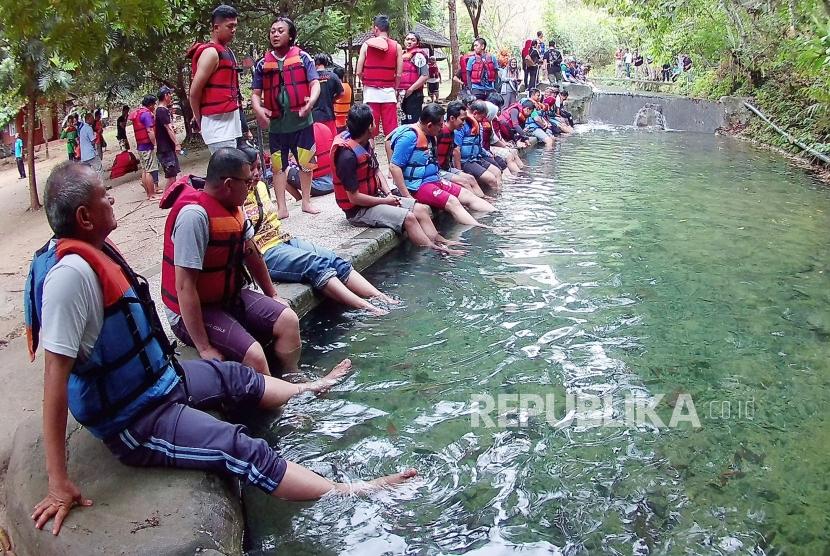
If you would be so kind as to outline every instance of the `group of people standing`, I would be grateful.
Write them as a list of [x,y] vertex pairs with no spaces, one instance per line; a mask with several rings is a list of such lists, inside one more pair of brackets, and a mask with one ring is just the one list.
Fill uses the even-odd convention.
[[688,54],[680,54],[674,61],[665,63],[661,66],[656,65],[652,57],[643,55],[638,49],[631,50],[627,48],[619,47],[615,52],[615,77],[620,78],[624,76],[629,79],[644,79],[654,81],[672,82],[677,80],[680,75],[691,71],[693,64]]
[[[296,45],[297,30],[290,18],[278,17],[269,28],[269,51],[253,66],[252,105],[260,125],[267,130],[274,196],[267,186],[260,152],[239,143],[242,133],[238,77],[228,45],[238,25],[235,9],[223,5],[213,10],[211,40],[191,48],[194,77],[190,95],[195,121],[212,153],[203,179],[168,176],[167,150],[160,147],[160,138],[168,133],[174,155],[179,146],[167,120],[170,90],[145,98],[136,113],[121,113],[134,124],[139,153],[154,152],[169,181],[160,205],[168,209],[161,263],[161,299],[174,336],[197,350],[200,360],[179,361],[162,327],[145,280],[132,270],[107,236],[116,228],[112,199],[94,165],[65,162],[55,168],[46,183],[45,210],[55,237],[35,254],[26,287],[26,320],[31,357],[40,344],[45,349],[44,434],[50,488],[47,497],[34,508],[33,519],[40,529],[53,517],[55,534],[73,506],[90,504],[67,474],[64,440],[67,410],[127,465],[201,469],[232,475],[286,500],[311,500],[330,492],[361,492],[401,483],[416,475],[414,468],[365,483],[337,484],[285,459],[264,441],[248,435],[245,429],[211,416],[205,410],[246,411],[279,407],[297,394],[323,392],[351,372],[347,358],[322,379],[290,383],[271,374],[297,374],[302,343],[298,316],[278,294],[273,281],[302,281],[342,304],[380,315],[399,302],[378,290],[337,254],[286,233],[281,227],[291,164],[298,168],[303,210],[313,182],[328,176],[338,206],[351,224],[405,230],[411,243],[448,255],[463,255],[460,242],[447,240],[435,229],[429,209],[445,210],[460,224],[488,227],[478,219],[495,209],[491,201],[507,176],[520,174],[524,165],[518,151],[536,139],[550,147],[553,136],[571,131],[566,90],[530,88],[527,97],[507,104],[495,88],[496,62],[479,38],[465,66],[472,94],[444,106],[422,103],[429,63],[414,37],[406,36],[403,49],[388,36],[388,17],[374,19],[373,36],[360,52],[357,69],[366,89],[363,104],[318,109],[321,98],[334,103],[345,94],[345,84],[325,68],[326,58],[310,56]],[[377,127],[382,124],[392,183],[382,172],[375,153]],[[393,111],[400,97],[407,118],[400,126]],[[141,154],[145,173],[154,178],[151,154]]]

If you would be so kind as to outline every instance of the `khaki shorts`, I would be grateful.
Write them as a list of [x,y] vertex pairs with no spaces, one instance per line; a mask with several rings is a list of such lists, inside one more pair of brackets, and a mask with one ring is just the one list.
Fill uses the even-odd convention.
[[379,228],[383,227],[392,229],[397,233],[401,233],[404,221],[407,216],[413,209],[416,203],[414,198],[399,197],[400,206],[381,205],[360,209],[353,217],[348,219],[349,224],[359,226],[365,226]]
[[158,171],[159,169],[158,161],[154,149],[149,151],[138,151],[140,161],[144,172],[151,172]]

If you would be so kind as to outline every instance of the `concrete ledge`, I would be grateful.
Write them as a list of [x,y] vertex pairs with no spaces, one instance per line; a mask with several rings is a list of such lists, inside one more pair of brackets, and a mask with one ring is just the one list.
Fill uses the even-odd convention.
[[159,469],[136,469],[120,464],[101,442],[85,431],[70,417],[67,436],[68,466],[71,478],[83,488],[83,494],[95,503],[91,508],[75,508],[57,537],[51,534],[51,522],[42,530],[35,529],[30,516],[34,507],[44,496],[48,487],[45,471],[40,417],[34,415],[19,426],[15,435],[6,481],[7,511],[12,537],[19,556],[147,555],[192,555],[210,548],[224,555],[241,555],[244,518],[236,486],[212,474],[202,472]]
[[[32,510],[47,492],[40,416],[34,416],[20,424],[15,434],[5,486],[9,524],[19,556],[85,556],[91,554],[122,555],[241,554],[244,523],[238,483],[204,472],[161,469],[132,468],[119,463],[102,443],[80,427],[70,416],[67,437],[69,475],[95,503],[93,507],[73,510],[58,537],[35,529],[30,518]],[[343,243],[335,252],[353,263],[356,269],[364,270],[400,243],[400,237],[391,230],[367,228]],[[278,290],[301,318],[324,299],[307,286],[302,284],[278,284]],[[152,281],[151,287],[158,309],[162,307],[157,285],[160,266],[155,265],[143,272]],[[182,359],[197,358],[196,350],[179,344]]]

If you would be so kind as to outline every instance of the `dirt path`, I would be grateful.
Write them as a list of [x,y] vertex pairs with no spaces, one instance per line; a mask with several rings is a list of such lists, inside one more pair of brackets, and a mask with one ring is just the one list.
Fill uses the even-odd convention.
[[[29,210],[28,180],[19,180],[13,157],[0,161],[0,206],[5,207],[0,222],[0,280],[0,350],[10,340],[22,333],[22,301],[24,284],[32,254],[52,236],[44,210],[33,212]],[[112,186],[111,192],[116,200],[115,209],[119,227],[111,236],[137,271],[142,271],[158,263],[158,255],[161,251],[165,212],[160,211],[156,203],[147,202],[137,172],[112,180],[107,178],[114,158],[118,151],[117,147],[104,152],[105,183]],[[46,181],[53,167],[67,158],[63,142],[55,141],[50,144],[50,156],[47,160],[43,146],[36,155],[36,173],[41,200]],[[203,174],[209,155],[206,149],[188,152],[180,161],[183,173]],[[117,142],[108,138],[109,145],[117,145]]]

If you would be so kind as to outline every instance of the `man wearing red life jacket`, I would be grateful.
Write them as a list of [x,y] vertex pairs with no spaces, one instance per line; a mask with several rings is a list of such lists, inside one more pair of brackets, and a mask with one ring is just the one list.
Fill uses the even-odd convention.
[[389,37],[389,18],[385,15],[378,15],[373,19],[372,37],[365,41],[361,47],[355,72],[364,84],[363,100],[372,110],[376,124],[373,128],[374,137],[377,136],[382,123],[384,136],[388,138],[398,125],[397,112],[397,90],[403,70],[403,53],[400,45]]
[[188,50],[187,55],[191,60],[191,70],[192,80],[188,97],[193,114],[193,125],[196,131],[200,132],[211,153],[222,147],[236,147],[238,139],[242,137],[242,126],[239,112],[241,98],[238,80],[237,63],[234,53],[227,47],[236,34],[238,14],[235,9],[226,5],[221,5],[212,11],[211,22],[212,26],[210,42],[204,43],[196,43]]
[[478,100],[485,100],[490,93],[495,92],[495,86],[497,74],[499,68],[497,59],[486,51],[487,45],[485,38],[479,37],[474,42],[474,55],[468,58],[466,65],[467,79],[472,93]]
[[312,112],[320,94],[320,85],[316,68],[310,56],[295,45],[297,34],[296,26],[290,18],[279,17],[272,23],[269,33],[271,48],[262,59],[256,63],[252,82],[252,104],[260,126],[269,130],[269,142],[279,219],[288,218],[289,214],[286,204],[285,195],[290,153],[300,168],[301,206],[303,212],[317,214],[321,211],[310,204],[312,173],[315,167],[315,143]]
[[144,187],[148,199],[152,199],[155,193],[158,193],[159,169],[158,161],[155,152],[156,142],[155,131],[155,120],[154,116],[157,100],[154,95],[146,95],[142,101],[142,106],[130,115],[137,145],[137,149],[142,168],[141,182]]
[[453,101],[447,104],[445,121],[439,134],[434,140],[435,157],[440,169],[441,178],[461,186],[473,192],[476,196],[490,200],[492,199],[485,195],[474,176],[464,172],[460,168],[460,156],[458,147],[455,145],[454,132],[463,125],[466,118],[466,112],[462,101]]
[[[239,361],[263,374],[270,374],[263,345],[273,340],[276,357],[285,373],[296,371],[301,347],[298,317],[278,295],[262,257],[253,240],[253,226],[247,225],[241,208],[253,183],[249,161],[242,152],[234,148],[222,148],[212,155],[209,162],[204,190],[187,189],[174,199],[165,226],[161,289],[172,331],[181,341],[196,348],[202,358]],[[247,278],[246,270],[266,295],[242,287]]]
[[389,228],[400,234],[404,229],[410,241],[416,245],[430,248],[449,254],[464,254],[448,247],[456,242],[449,242],[440,235],[433,224],[429,209],[411,198],[391,195],[386,179],[380,171],[372,143],[374,120],[371,108],[365,104],[355,104],[348,113],[347,130],[336,137],[332,149],[331,156],[334,167],[334,187],[336,202],[344,212],[348,221],[355,226],[366,226],[378,228]]
[[469,92],[470,85],[466,68],[468,60],[475,54],[471,51],[461,56],[459,62],[459,66],[452,80],[460,85],[462,92],[465,91]]
[[[32,510],[33,525],[40,530],[54,518],[50,533],[57,535],[71,511],[107,513],[107,502],[95,507],[70,476],[67,453],[67,411],[125,465],[144,467],[165,467],[207,471],[239,479],[275,497],[291,500],[312,500],[330,492],[357,493],[403,482],[417,473],[412,469],[365,484],[336,484],[295,463],[286,460],[264,440],[250,436],[241,426],[218,419],[204,410],[221,408],[225,411],[279,408],[295,395],[323,392],[350,372],[350,360],[345,360],[323,379],[296,384],[260,374],[236,362],[193,360],[179,361],[161,325],[144,278],[135,273],[107,237],[118,226],[112,206],[114,202],[94,170],[68,160],[53,169],[47,181],[44,202],[54,238],[35,254],[27,281],[24,303],[31,360],[41,344],[44,348],[43,441],[46,462],[30,461],[34,473],[46,469],[49,493]],[[97,466],[118,465],[105,459],[94,461]]]
[[403,56],[403,63],[402,74],[398,88],[402,93],[401,110],[404,115],[401,124],[410,124],[415,123],[419,120],[424,101],[423,87],[429,76],[429,72],[427,56],[428,52],[422,49],[420,45],[420,37],[415,33],[411,32],[406,35],[404,42],[405,52]]

